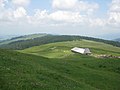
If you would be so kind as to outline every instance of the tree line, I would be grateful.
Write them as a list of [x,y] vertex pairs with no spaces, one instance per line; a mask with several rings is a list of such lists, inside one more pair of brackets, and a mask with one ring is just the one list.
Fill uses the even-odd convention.
[[86,40],[90,40],[94,41],[101,42],[108,44],[110,44],[114,46],[120,47],[120,42],[105,40],[96,38],[81,36],[77,36],[63,35],[48,35],[46,36],[41,37],[25,40],[21,40],[9,43],[10,44],[1,45],[0,48],[11,49],[16,50],[20,50],[31,47],[36,46],[37,46],[50,43],[60,42],[67,41],[80,40],[85,39]]

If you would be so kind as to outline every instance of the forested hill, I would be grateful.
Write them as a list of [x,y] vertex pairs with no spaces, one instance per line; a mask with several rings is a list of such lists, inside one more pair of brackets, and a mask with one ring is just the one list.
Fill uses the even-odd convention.
[[89,37],[81,36],[77,36],[63,35],[45,35],[45,36],[33,38],[25,40],[20,40],[11,42],[7,44],[0,45],[0,48],[11,49],[20,50],[31,47],[45,44],[57,42],[67,41],[80,40],[85,39],[86,40],[90,40],[94,41],[101,42],[108,44],[110,44],[114,46],[120,47],[120,42],[106,40],[100,39]]

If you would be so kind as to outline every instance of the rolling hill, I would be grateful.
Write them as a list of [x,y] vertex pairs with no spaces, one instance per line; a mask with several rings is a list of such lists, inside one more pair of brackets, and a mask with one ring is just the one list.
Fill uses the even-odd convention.
[[120,56],[120,48],[118,47],[117,47],[107,44],[99,42],[92,41],[88,40],[82,40],[78,41],[71,41],[63,42],[51,43],[43,45],[37,46],[22,50],[20,52],[32,54],[46,57],[51,58],[62,58],[70,56],[74,54],[74,53],[71,52],[71,50],[73,47],[77,47],[90,48],[90,49],[92,53],[92,55],[97,55],[101,54],[99,55],[103,54],[108,55]]
[[120,82],[120,60],[118,59],[99,59],[84,55],[75,54],[74,56],[72,55],[67,58],[61,59],[52,59],[34,55],[25,54],[14,51],[12,51],[0,49],[0,90],[47,90],[119,90],[120,88],[119,84]]

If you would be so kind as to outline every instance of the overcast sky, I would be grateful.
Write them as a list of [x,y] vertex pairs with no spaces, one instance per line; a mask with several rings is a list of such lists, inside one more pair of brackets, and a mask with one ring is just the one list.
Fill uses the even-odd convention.
[[120,36],[120,0],[0,0],[0,35],[11,34],[13,35],[20,34],[41,33],[61,34],[81,35],[84,35],[94,37],[114,38],[116,38]]

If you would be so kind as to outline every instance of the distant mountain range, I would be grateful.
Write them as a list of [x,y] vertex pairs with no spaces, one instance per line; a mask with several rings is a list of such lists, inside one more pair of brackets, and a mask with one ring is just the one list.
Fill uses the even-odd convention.
[[116,41],[120,42],[120,38],[118,38],[116,39],[113,40]]
[[30,35],[17,36],[3,36],[5,37],[1,36],[0,43],[0,45],[5,44],[7,44],[18,41],[22,41],[31,39],[31,40],[35,38],[41,37],[46,35],[48,34],[28,34]]
[[0,41],[13,38],[14,37],[20,36],[18,35],[0,35]]

